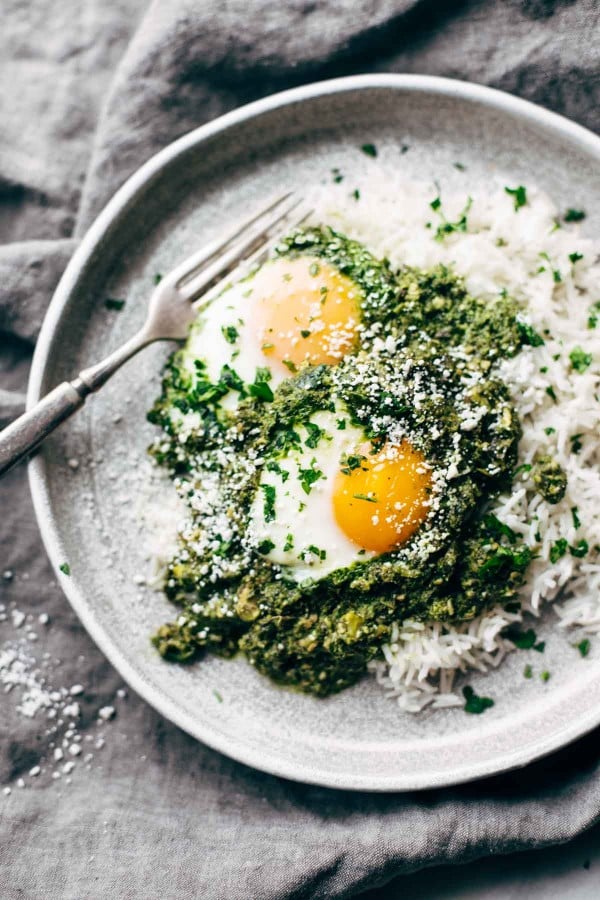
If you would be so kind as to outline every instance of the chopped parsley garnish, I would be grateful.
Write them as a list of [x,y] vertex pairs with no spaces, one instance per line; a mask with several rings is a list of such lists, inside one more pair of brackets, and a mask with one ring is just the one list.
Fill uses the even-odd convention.
[[581,522],[578,513],[578,508],[574,506],[571,510],[573,521],[574,526],[577,530],[581,525]]
[[360,193],[359,189],[355,189],[352,193],[352,195],[357,202],[360,198]]
[[462,691],[465,699],[465,704],[464,708],[465,712],[472,714],[482,714],[485,710],[494,706],[494,700],[490,698],[478,695],[474,692],[473,688],[469,686],[465,686]]
[[569,438],[571,445],[571,453],[578,454],[582,448],[583,445],[581,439],[583,437],[583,433],[580,433],[573,435]]
[[109,297],[105,299],[104,304],[106,309],[116,311],[120,311],[124,308],[126,300],[120,299]]
[[530,628],[524,631],[520,630],[517,626],[509,626],[504,632],[504,636],[520,649],[528,650],[534,648],[537,638],[535,631]]
[[163,277],[164,276],[160,273],[156,273],[153,277],[153,284],[158,285],[161,281]]
[[545,670],[540,673],[540,678],[544,683],[548,682],[551,676],[549,671]]
[[442,210],[441,198],[438,195],[430,204],[431,209],[439,215],[442,220],[436,231],[435,238],[438,241],[443,241],[445,237],[449,234],[457,232],[465,233],[467,230],[467,216],[472,204],[472,198],[468,197],[467,201],[456,222],[451,222],[447,220]]
[[275,546],[274,542],[268,538],[263,540],[258,544],[257,548],[257,552],[262,555],[267,555]]
[[336,420],[337,429],[340,430],[345,430],[346,428],[346,420],[342,418]]
[[286,470],[281,467],[276,461],[269,461],[266,465],[266,469],[279,475],[283,482],[287,481],[290,473]]
[[308,436],[305,441],[305,445],[314,450],[325,433],[324,429],[321,428],[316,424],[309,421],[304,424],[308,432]]
[[350,475],[352,471],[359,468],[363,468],[362,464],[367,458],[363,455],[348,455],[343,458],[342,463],[341,472],[346,475]]
[[591,305],[589,309],[589,314],[587,324],[588,329],[592,330],[596,328],[598,323],[600,311],[600,300]]
[[332,169],[333,182],[337,184],[342,182],[344,177],[339,168],[338,169],[337,167]]
[[572,556],[578,558],[582,558],[588,553],[589,549],[589,543],[584,539],[580,539],[576,545],[570,547],[570,552]]
[[299,468],[299,479],[303,490],[308,496],[312,489],[312,485],[321,478],[324,477],[322,471],[314,467],[316,463],[316,459],[313,458],[310,468],[302,469]]
[[285,359],[287,360],[282,360],[282,362],[290,372],[295,373],[298,371],[296,364],[293,361]]
[[309,266],[309,274],[314,277],[318,275],[320,271],[320,267],[318,263],[314,262]]
[[540,641],[535,644],[534,645],[532,649],[540,653],[543,653],[545,649],[545,641]]
[[309,545],[306,549],[302,551],[298,558],[304,560],[305,560],[306,555],[310,554],[321,560],[325,560],[327,555],[325,549],[321,549],[314,545]]
[[526,188],[521,185],[515,188],[505,187],[505,192],[514,198],[514,208],[516,212],[527,203],[527,197]]
[[238,329],[234,326],[222,326],[221,330],[224,337],[228,344],[234,344],[237,340],[239,336]]
[[556,433],[556,428],[552,427],[553,426],[549,426],[544,429],[545,434],[549,436],[550,435]]
[[[483,523],[491,534],[496,537],[506,537],[511,544],[515,543],[517,538],[516,534],[509,526],[502,522],[493,514],[488,514],[483,517]],[[522,465],[521,469],[525,469],[526,467]]]
[[556,269],[555,268],[552,272],[554,282],[557,283],[561,283],[562,281],[562,276],[560,270]]
[[250,395],[263,402],[272,402],[274,398],[273,392],[268,383],[271,379],[271,373],[268,368],[258,367],[256,373],[255,382],[248,387],[248,391]]
[[454,162],[453,165],[458,171],[464,172],[466,169],[465,165],[459,162]]
[[377,149],[375,145],[371,143],[366,143],[361,146],[361,149],[364,154],[372,158],[377,157]]
[[575,346],[569,355],[569,358],[572,368],[579,373],[583,373],[588,369],[592,362],[593,356],[585,351],[579,346]]
[[69,576],[70,576],[71,572],[70,566],[68,562],[63,562],[63,563],[59,565],[59,569],[64,575]]
[[576,646],[581,656],[584,658],[588,656],[591,646],[590,640],[586,638],[585,638],[576,645]]
[[356,493],[358,494],[353,494],[353,498],[364,501],[372,503],[376,503],[378,502],[376,497],[361,493]]
[[264,484],[260,486],[264,496],[263,516],[264,515],[265,522],[270,522],[275,520],[276,516],[275,507],[276,493],[276,489],[273,485]]
[[568,544],[567,540],[563,538],[559,538],[550,548],[549,556],[552,563],[555,563],[561,558],[565,555],[568,549]]
[[223,702],[223,698],[219,691],[215,689],[213,689],[212,693],[214,694],[213,695],[217,701],[217,702],[221,703]]
[[569,259],[573,265],[574,264],[581,259],[583,259],[583,254],[582,254],[578,252],[573,252],[569,254]]
[[310,330],[306,329],[301,329],[300,333],[302,338],[306,339],[306,338],[310,337],[312,332]]
[[581,221],[585,218],[586,214],[583,210],[576,209],[572,208],[568,208],[565,213],[563,217],[565,222],[577,222]]
[[283,552],[287,552],[293,549],[294,543],[294,539],[292,534],[288,533],[286,536],[286,540],[283,547]]
[[517,318],[517,327],[522,343],[534,347],[544,345],[544,340],[535,330],[531,325]]
[[524,668],[523,673],[524,677],[528,679],[531,679],[533,675],[533,670],[531,665],[527,664]]
[[555,402],[557,402],[557,399],[556,394],[553,387],[548,385],[545,389],[545,393]]
[[410,148],[410,145],[407,145],[405,144],[401,146],[401,150],[400,151],[402,155],[406,154]]

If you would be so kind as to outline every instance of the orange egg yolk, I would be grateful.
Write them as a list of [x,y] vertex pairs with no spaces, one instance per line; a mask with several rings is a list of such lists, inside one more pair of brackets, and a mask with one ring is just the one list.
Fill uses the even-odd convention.
[[333,494],[334,515],[339,526],[348,537],[362,548],[379,553],[385,553],[404,543],[414,534],[428,513],[431,488],[431,470],[424,458],[407,440],[396,446],[387,444],[376,453],[372,453],[369,446],[361,448],[354,460],[361,459],[361,464],[353,468],[346,466],[336,476]]
[[292,371],[306,361],[313,365],[338,363],[356,345],[360,313],[361,291],[353,281],[322,260],[309,256],[292,259],[281,258],[266,266],[257,273],[252,282],[252,298],[255,304],[262,350],[268,361]]

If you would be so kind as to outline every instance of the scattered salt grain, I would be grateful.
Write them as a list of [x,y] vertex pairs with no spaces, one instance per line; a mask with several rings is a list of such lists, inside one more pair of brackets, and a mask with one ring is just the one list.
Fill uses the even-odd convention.
[[100,709],[98,713],[99,718],[105,721],[107,721],[114,717],[115,713],[114,707],[110,706],[105,706]]
[[72,696],[76,696],[82,694],[84,691],[84,687],[80,684],[74,684],[70,689],[70,693]]
[[41,771],[41,769],[39,765],[34,765],[29,771],[29,775],[35,777],[39,775]]

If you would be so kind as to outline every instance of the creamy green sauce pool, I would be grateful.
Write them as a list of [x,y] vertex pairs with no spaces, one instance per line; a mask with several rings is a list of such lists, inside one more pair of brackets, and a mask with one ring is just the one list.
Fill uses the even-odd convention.
[[[152,641],[166,659],[188,663],[208,651],[229,657],[241,651],[257,670],[279,683],[324,697],[357,682],[390,638],[392,626],[405,619],[468,621],[489,606],[514,603],[533,554],[513,531],[488,512],[492,499],[512,486],[521,427],[506,386],[497,375],[498,362],[541,340],[512,299],[501,292],[493,303],[469,295],[461,279],[441,265],[428,272],[406,267],[396,272],[357,243],[323,226],[296,232],[280,244],[272,261],[251,277],[226,289],[195,325],[186,346],[171,358],[164,377],[163,392],[149,416],[164,431],[151,450],[156,460],[168,468],[190,512],[166,576],[166,594],[178,609],[174,621],[161,627]],[[550,503],[559,502],[566,485],[564,472],[551,457],[536,459],[532,475],[538,492]]]

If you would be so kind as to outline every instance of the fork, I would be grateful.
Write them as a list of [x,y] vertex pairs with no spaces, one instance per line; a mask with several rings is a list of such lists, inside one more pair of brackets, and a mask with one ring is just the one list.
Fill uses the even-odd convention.
[[289,193],[279,197],[224,237],[213,242],[192,255],[161,279],[151,295],[146,322],[136,334],[97,365],[82,370],[73,381],[66,381],[56,387],[33,407],[0,432],[0,477],[16,464],[33,452],[53,430],[82,406],[89,395],[99,389],[128,360],[149,344],[163,340],[183,341],[186,337],[190,326],[197,314],[219,291],[225,277],[243,269],[250,269],[264,260],[286,229],[297,227],[308,218],[311,212],[295,194]]

